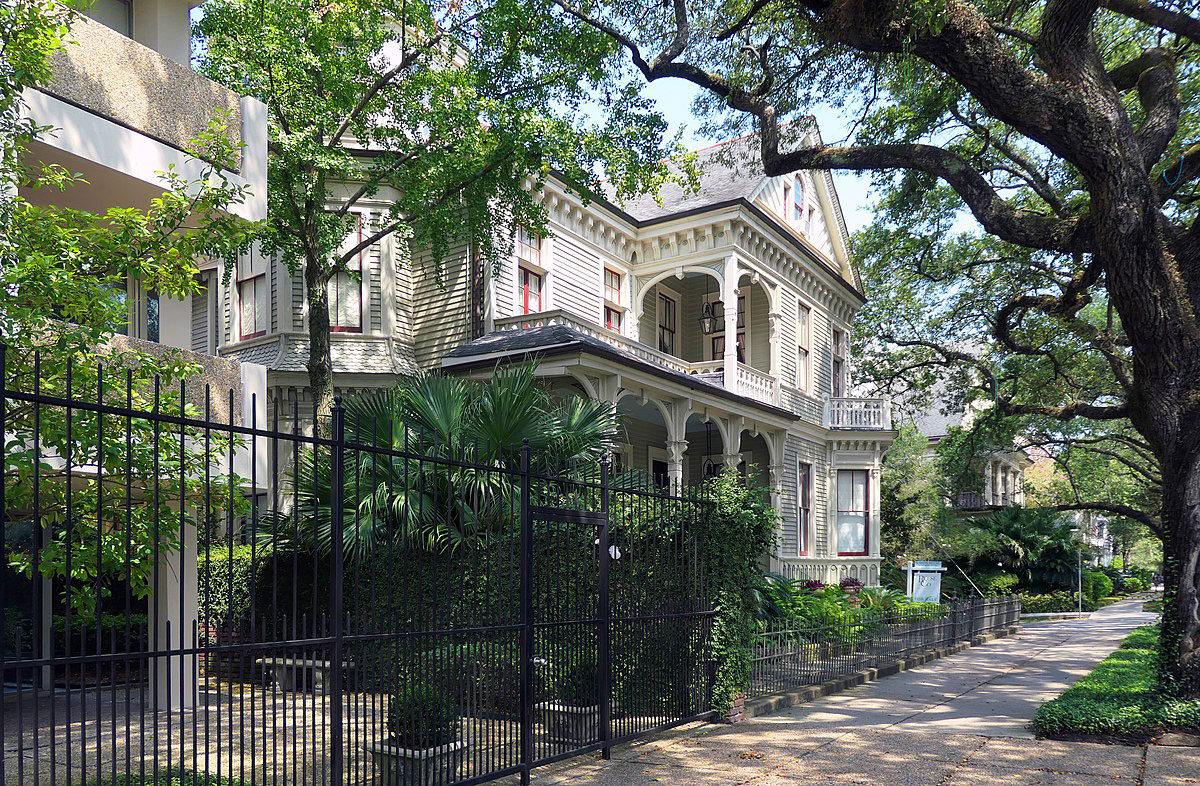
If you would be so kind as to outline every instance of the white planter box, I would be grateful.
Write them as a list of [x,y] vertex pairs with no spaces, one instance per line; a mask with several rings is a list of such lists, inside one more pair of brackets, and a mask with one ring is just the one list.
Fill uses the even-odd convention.
[[369,744],[363,747],[372,757],[377,775],[377,786],[439,786],[450,783],[461,778],[460,772],[467,744],[459,740],[442,746],[423,749],[410,749],[384,742]]

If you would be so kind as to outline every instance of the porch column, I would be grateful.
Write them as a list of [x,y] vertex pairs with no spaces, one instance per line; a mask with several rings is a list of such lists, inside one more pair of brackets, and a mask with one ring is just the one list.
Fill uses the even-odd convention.
[[737,392],[737,325],[738,271],[736,257],[730,256],[725,259],[722,287],[722,299],[724,315],[724,330],[725,342],[723,360],[723,376],[725,389],[733,392]]
[[683,485],[683,456],[687,449],[688,443],[684,440],[672,440],[667,442],[666,447],[668,463],[668,481],[671,489],[676,490]]
[[868,537],[872,540],[868,549],[868,556],[874,558],[880,558],[881,534],[881,526],[880,509],[881,505],[880,484],[880,470],[877,466],[869,471],[869,487],[870,491],[869,506],[870,515],[873,526],[868,526]]
[[774,312],[768,313],[769,339],[768,345],[770,354],[769,361],[769,372],[773,380],[773,402],[777,404],[781,401],[781,357],[779,340],[781,320],[781,314]]
[[151,659],[152,678],[150,686],[152,700],[157,708],[167,710],[193,707],[196,692],[197,664],[195,654],[176,654],[182,649],[193,649],[197,646],[196,635],[198,618],[197,535],[195,524],[190,521],[181,525],[179,548],[160,551],[158,563],[158,587],[150,602],[150,621],[151,649],[165,654]]
[[744,428],[744,419],[740,416],[731,416],[727,422],[728,444],[723,444],[723,450],[722,461],[725,467],[736,471],[741,460],[740,447],[741,433]]

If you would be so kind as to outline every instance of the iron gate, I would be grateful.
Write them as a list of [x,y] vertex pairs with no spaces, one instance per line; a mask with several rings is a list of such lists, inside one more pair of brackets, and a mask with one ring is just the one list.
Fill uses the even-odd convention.
[[328,429],[318,430],[275,402],[267,424],[235,417],[232,393],[220,417],[209,390],[145,391],[107,381],[99,369],[47,391],[39,374],[11,383],[0,347],[0,432],[6,436],[0,550],[26,567],[6,570],[0,583],[0,665],[5,685],[0,782],[22,786],[166,784],[172,776],[201,786],[256,784],[470,784],[529,774],[534,768],[710,715],[712,676],[708,640],[714,613],[694,524],[712,508],[699,489],[664,490],[626,474],[610,482],[606,466],[572,467],[547,475],[530,470],[528,446],[510,461],[482,460],[478,446],[412,443],[405,427],[382,434],[336,409]]

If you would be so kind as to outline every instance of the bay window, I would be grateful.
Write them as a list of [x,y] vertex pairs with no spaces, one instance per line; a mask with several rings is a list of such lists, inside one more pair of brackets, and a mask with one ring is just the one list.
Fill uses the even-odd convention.
[[[327,296],[331,331],[357,333],[362,331],[362,294],[363,252],[359,251],[348,260],[344,269],[332,275],[327,284]],[[340,257],[360,243],[364,239],[362,215],[355,213],[355,226],[344,241],[338,252]]]
[[869,494],[868,471],[864,469],[838,470],[836,496],[837,503],[836,526],[838,556],[864,556],[868,553],[869,545],[868,527],[869,523]]
[[522,266],[519,271],[519,282],[522,313],[527,314],[542,312],[542,300],[543,276]]

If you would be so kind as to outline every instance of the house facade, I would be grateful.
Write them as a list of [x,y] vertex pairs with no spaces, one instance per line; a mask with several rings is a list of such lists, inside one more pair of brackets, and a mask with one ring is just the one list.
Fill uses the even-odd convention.
[[[658,196],[619,206],[600,199],[585,203],[552,178],[537,192],[550,218],[546,238],[516,228],[511,255],[496,269],[472,263],[473,253],[463,244],[438,261],[423,253],[408,254],[395,238],[383,239],[358,256],[357,273],[330,283],[334,382],[342,393],[392,385],[399,375],[435,370],[485,377],[498,364],[537,357],[541,373],[555,392],[611,401],[620,415],[624,437],[613,458],[616,467],[641,470],[663,486],[696,481],[722,467],[738,468],[762,483],[781,515],[779,546],[770,567],[792,577],[836,581],[850,575],[872,586],[879,581],[878,480],[881,456],[892,440],[889,401],[849,396],[849,328],[865,299],[847,256],[847,234],[829,173],[769,178],[761,174],[755,139],[741,139],[699,152],[700,190],[692,194],[670,185]],[[194,319],[192,345],[267,367],[269,391],[284,413],[312,408],[307,393],[307,312],[302,279],[271,259],[250,258],[227,287],[214,282],[210,320]],[[359,227],[372,226],[372,206],[384,212],[390,195],[383,190],[359,217]]]
[[[953,494],[953,499],[946,500],[953,511],[964,513],[979,513],[1004,507],[1025,505],[1025,472],[1034,462],[1018,444],[1001,447],[987,447],[981,450],[981,477],[974,482],[961,483],[962,488]],[[913,419],[913,424],[927,438],[926,461],[936,462],[938,447],[954,428],[970,428],[971,421],[987,408],[969,403],[962,411],[946,412],[943,404],[939,402]]]

